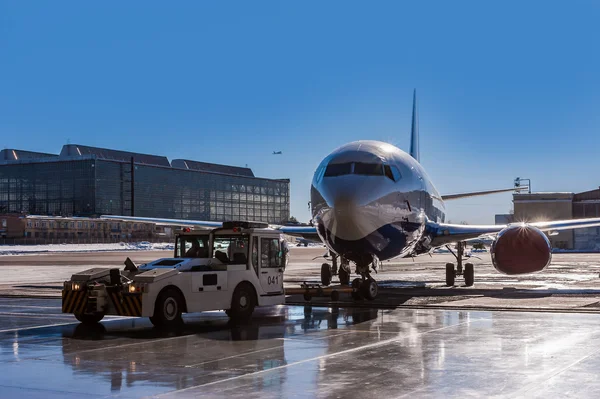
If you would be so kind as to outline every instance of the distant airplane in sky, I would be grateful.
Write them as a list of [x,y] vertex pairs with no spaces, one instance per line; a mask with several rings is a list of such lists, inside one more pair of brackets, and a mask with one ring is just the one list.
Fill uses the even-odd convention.
[[281,155],[282,153],[282,151],[273,151],[273,155]]

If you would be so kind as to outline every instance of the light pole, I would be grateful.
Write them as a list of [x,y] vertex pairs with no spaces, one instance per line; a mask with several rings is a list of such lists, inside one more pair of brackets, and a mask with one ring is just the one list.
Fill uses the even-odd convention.
[[531,184],[530,179],[523,178],[517,177],[514,181],[514,187],[516,188],[521,187],[521,183],[527,180],[528,194],[531,194]]

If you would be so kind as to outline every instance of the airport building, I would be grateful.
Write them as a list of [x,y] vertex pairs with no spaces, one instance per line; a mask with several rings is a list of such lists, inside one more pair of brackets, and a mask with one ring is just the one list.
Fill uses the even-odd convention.
[[150,155],[71,144],[63,145],[60,155],[9,149],[0,151],[0,214],[24,214],[75,217],[95,217],[103,214],[180,219],[219,221],[239,219],[278,223],[288,221],[290,214],[290,179],[269,179],[255,177],[251,169],[182,159],[168,160],[165,156]]
[[[600,189],[580,193],[560,192],[521,194],[513,194],[514,211],[513,220],[530,222],[600,217]],[[584,251],[600,251],[600,227],[586,228],[560,231],[555,235],[549,237],[553,247],[563,249],[572,249]]]

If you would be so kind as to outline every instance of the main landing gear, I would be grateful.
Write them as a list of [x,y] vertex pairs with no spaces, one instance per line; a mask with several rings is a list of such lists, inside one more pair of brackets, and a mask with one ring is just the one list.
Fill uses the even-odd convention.
[[[321,282],[323,286],[330,286],[333,276],[337,275],[339,279],[341,285],[346,285],[346,286],[350,284],[350,266],[348,260],[335,254],[331,254],[332,258],[332,265],[327,263],[323,263],[321,267]],[[341,260],[340,265],[338,270],[338,259]]]
[[471,263],[465,263],[463,268],[462,258],[464,253],[465,243],[463,242],[457,242],[457,252],[455,253],[447,246],[451,253],[455,256],[457,261],[456,266],[452,263],[446,263],[446,286],[454,286],[456,276],[464,276],[464,281],[466,286],[472,286],[474,283],[474,265]]

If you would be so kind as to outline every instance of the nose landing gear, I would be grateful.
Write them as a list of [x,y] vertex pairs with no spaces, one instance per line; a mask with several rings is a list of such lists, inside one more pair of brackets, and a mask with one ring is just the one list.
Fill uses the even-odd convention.
[[352,285],[354,289],[352,297],[356,300],[365,299],[370,300],[374,300],[378,293],[378,284],[371,276],[369,272],[369,267],[372,267],[375,272],[379,261],[375,256],[372,263],[357,263],[356,268],[356,273],[362,277],[353,280]]
[[[356,271],[361,277],[354,279],[351,285],[352,289],[352,298],[356,300],[365,299],[371,300],[375,299],[378,293],[378,287],[377,283],[371,276],[369,272],[371,266],[375,272],[380,261],[374,257],[373,263],[362,264],[356,264]],[[332,276],[337,274],[341,285],[350,285],[350,262],[345,258],[332,254],[332,261],[333,265],[324,262],[321,267],[321,282],[323,286],[329,286],[332,281]],[[337,267],[338,256],[340,259],[340,265],[339,270]]]

